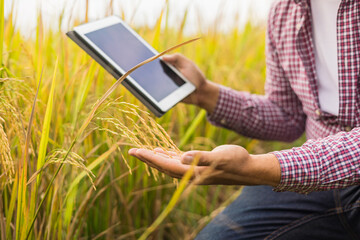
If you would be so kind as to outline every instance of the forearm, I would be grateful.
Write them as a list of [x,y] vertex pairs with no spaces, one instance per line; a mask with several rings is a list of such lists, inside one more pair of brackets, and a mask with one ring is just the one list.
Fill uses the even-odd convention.
[[267,97],[234,90],[225,87],[221,87],[219,93],[218,101],[213,113],[209,117],[210,122],[215,125],[224,127],[235,131],[240,134],[254,138],[269,140],[292,141],[299,137],[303,133],[305,126],[305,117],[300,107],[296,103],[290,104],[294,102],[291,98],[288,99],[284,97],[284,101],[288,102],[287,106],[291,106],[288,108],[282,108],[280,104],[276,104]]
[[276,156],[272,154],[263,154],[261,155],[250,155],[252,160],[252,165],[254,166],[250,170],[255,178],[254,179],[254,185],[269,185],[275,187],[280,183],[281,174],[281,170],[279,162]]
[[[230,170],[224,171],[214,171],[200,180],[200,184],[207,185],[215,185],[219,184],[226,185],[245,185],[249,186],[258,185],[268,185],[274,187],[278,186],[280,182],[281,175],[279,162],[275,155],[271,154],[264,154],[260,155],[250,155],[248,163],[244,164],[240,169],[235,172]],[[236,166],[232,167],[235,171]]]

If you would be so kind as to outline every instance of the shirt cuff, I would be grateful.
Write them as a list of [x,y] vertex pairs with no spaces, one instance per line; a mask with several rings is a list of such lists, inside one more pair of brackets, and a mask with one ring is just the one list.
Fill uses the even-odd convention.
[[291,191],[303,194],[307,194],[317,190],[319,183],[319,173],[322,169],[317,160],[317,156],[315,156],[311,150],[305,147],[300,147],[281,151],[272,152],[277,158],[279,162],[281,170],[281,179],[279,185],[272,189],[277,192]]
[[214,125],[221,125],[221,123],[225,123],[225,118],[226,116],[223,110],[225,105],[225,103],[227,100],[226,87],[222,86],[220,86],[218,99],[214,110],[212,114],[208,114],[208,120]]
[[237,91],[223,86],[219,86],[220,88],[218,100],[215,108],[212,114],[208,114],[208,121],[215,126],[219,126],[232,129],[235,126],[239,124],[239,120],[241,120],[241,116],[243,108],[244,108],[248,101],[246,101],[247,97],[246,93]]

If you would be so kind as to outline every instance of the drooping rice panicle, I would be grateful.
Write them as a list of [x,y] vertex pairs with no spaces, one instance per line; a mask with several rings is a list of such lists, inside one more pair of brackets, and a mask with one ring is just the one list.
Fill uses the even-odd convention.
[[[12,158],[11,153],[9,142],[9,141],[3,127],[3,123],[4,121],[0,116],[0,174],[5,174],[7,179],[4,181],[11,181],[15,173],[14,164],[14,162]],[[1,180],[0,185],[0,186],[4,184],[1,184]]]
[[[94,189],[96,189],[95,184],[94,186],[93,178],[95,178],[95,176],[92,172],[92,171],[88,169],[85,165],[85,161],[81,156],[74,152],[71,152],[67,158],[64,163],[75,167],[80,169],[84,171],[88,177]],[[47,158],[45,164],[37,171],[31,176],[27,183],[28,184],[29,184],[36,179],[36,177],[50,165],[53,164],[57,164],[61,162],[63,158],[63,157],[66,153],[66,150],[62,149],[58,150],[56,150],[51,153]]]

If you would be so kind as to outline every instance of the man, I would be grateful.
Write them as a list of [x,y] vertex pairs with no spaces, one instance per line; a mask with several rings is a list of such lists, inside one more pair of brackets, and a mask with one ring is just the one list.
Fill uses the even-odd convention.
[[[200,106],[208,111],[210,121],[217,125],[232,129],[244,135],[261,139],[291,141],[299,137],[305,130],[308,140],[302,147],[260,155],[249,155],[246,150],[238,146],[221,146],[210,152],[193,151],[174,157],[179,161],[169,160],[166,154],[160,149],[156,153],[142,149],[131,149],[129,153],[150,165],[174,177],[181,177],[194,159],[199,158],[199,165],[195,170],[201,173],[212,167],[220,171],[203,181],[204,184],[226,184],[269,185],[276,188],[261,186],[245,187],[241,195],[200,232],[197,239],[360,239],[360,79],[360,0],[281,0],[274,4],[269,16],[267,34],[267,67],[266,96],[251,95],[245,92],[238,92],[209,82],[191,62],[181,55],[174,55],[163,58],[176,67],[197,86],[197,91],[184,102]],[[297,193],[310,193],[305,196]]]

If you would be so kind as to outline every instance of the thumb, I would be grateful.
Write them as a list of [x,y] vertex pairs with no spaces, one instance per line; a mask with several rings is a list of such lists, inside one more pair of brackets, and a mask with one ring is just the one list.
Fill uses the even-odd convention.
[[173,53],[175,54],[165,55],[162,58],[162,60],[172,65],[176,68],[180,68],[184,67],[184,63],[185,64],[188,62],[186,57],[185,57],[181,54],[177,53]]
[[162,60],[172,65],[175,65],[178,59],[178,57],[174,54],[167,54],[169,55],[164,55],[162,58]]
[[186,164],[191,165],[194,160],[198,160],[198,166],[209,166],[213,164],[214,162],[218,160],[215,155],[214,152],[202,151],[190,151],[185,153],[184,153],[181,158],[181,162],[184,164]]

